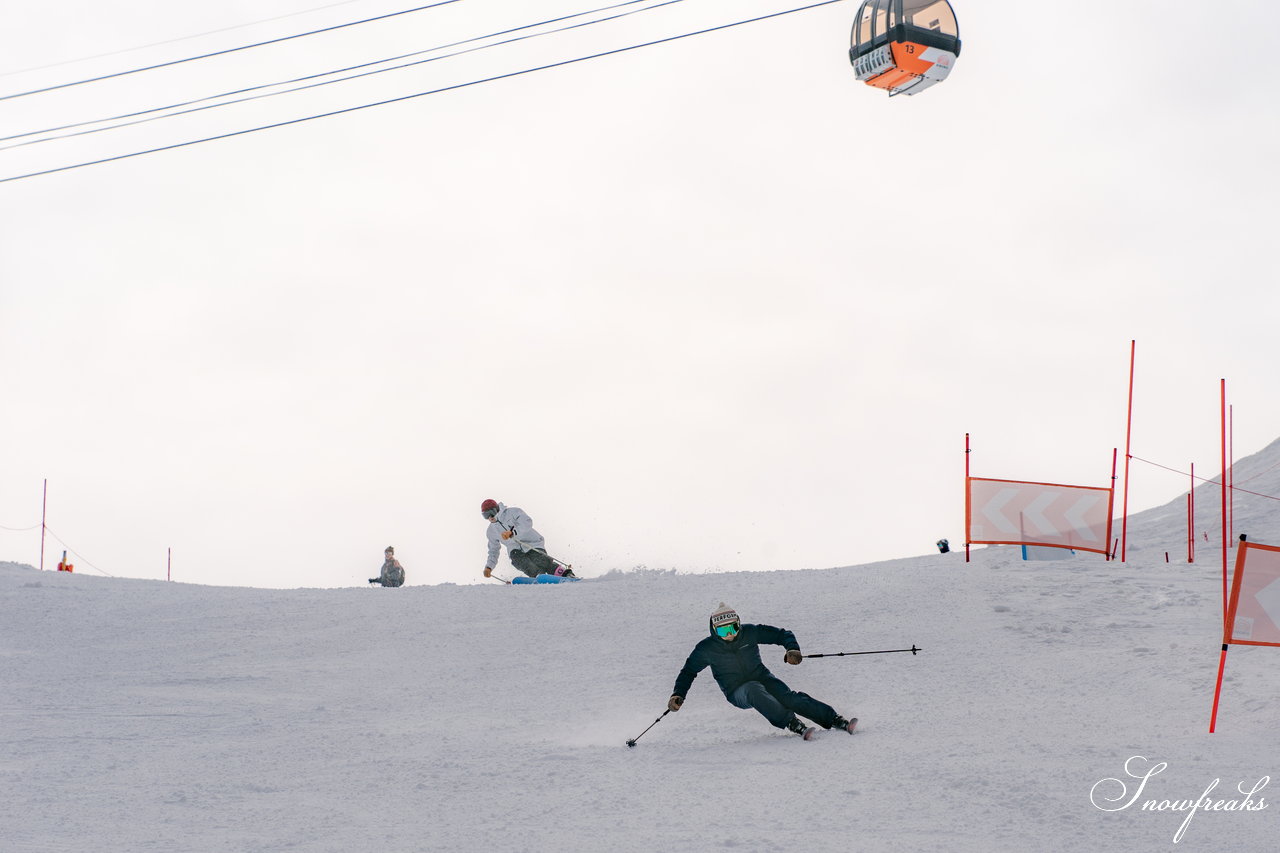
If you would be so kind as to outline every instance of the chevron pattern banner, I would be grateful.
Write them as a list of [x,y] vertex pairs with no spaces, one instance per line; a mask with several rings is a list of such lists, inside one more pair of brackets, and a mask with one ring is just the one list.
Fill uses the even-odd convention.
[[1112,489],[1021,481],[969,477],[966,486],[966,519],[967,541],[972,544],[1011,544],[1065,548],[1108,554],[1114,493]]
[[1280,548],[1246,541],[1241,543],[1238,550],[1226,623],[1227,627],[1224,643],[1280,646]]

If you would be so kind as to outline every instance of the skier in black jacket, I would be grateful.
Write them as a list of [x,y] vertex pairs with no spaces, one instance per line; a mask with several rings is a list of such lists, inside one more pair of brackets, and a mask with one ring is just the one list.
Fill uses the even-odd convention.
[[830,706],[803,693],[793,691],[766,668],[760,658],[759,644],[781,645],[787,650],[783,661],[797,666],[803,658],[797,640],[791,631],[767,625],[743,624],[734,610],[722,602],[710,618],[711,636],[697,643],[677,677],[668,705],[670,711],[679,711],[693,681],[704,668],[711,666],[713,676],[728,701],[740,709],[754,708],[774,726],[811,738],[815,730],[798,719],[797,714],[812,720],[825,729],[838,728],[853,734],[857,718],[845,719]]

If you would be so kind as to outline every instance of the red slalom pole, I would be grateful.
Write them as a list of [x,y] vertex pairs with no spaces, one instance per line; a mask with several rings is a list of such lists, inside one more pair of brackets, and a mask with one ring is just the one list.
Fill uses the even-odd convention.
[[1192,508],[1192,497],[1188,494],[1187,501],[1187,535],[1188,539],[1187,544],[1187,559],[1189,564],[1194,562],[1193,555]]
[[1215,732],[1217,716],[1224,672],[1226,655],[1229,647],[1228,643],[1223,643],[1221,652],[1213,703],[1209,730],[1210,734]]

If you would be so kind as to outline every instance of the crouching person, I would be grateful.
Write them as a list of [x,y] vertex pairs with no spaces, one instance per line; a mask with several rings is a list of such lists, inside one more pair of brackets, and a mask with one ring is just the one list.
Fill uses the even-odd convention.
[[800,720],[801,715],[825,729],[838,728],[853,734],[857,718],[846,718],[836,712],[833,707],[801,692],[793,691],[762,663],[759,646],[763,644],[779,645],[785,648],[784,662],[797,666],[803,659],[797,640],[791,631],[768,625],[742,623],[734,610],[722,603],[710,616],[710,635],[695,646],[677,677],[668,705],[670,711],[679,711],[692,683],[700,672],[709,666],[718,685],[729,702],[739,708],[756,710],[774,726],[802,735],[808,741],[816,730]]
[[404,584],[405,574],[403,567],[395,557],[393,546],[388,546],[384,553],[384,560],[379,577],[369,579],[370,584],[379,584],[385,587],[399,587]]

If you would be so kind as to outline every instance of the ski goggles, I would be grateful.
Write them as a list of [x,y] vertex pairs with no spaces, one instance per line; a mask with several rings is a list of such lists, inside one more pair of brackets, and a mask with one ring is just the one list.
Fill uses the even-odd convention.
[[714,629],[717,636],[726,639],[734,638],[740,631],[740,624],[737,622],[733,622],[717,626]]
[[499,510],[496,508],[489,508],[491,509],[482,510],[482,516],[486,519],[491,519],[495,518]]

